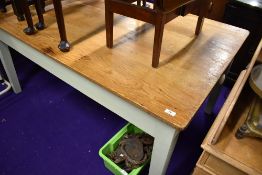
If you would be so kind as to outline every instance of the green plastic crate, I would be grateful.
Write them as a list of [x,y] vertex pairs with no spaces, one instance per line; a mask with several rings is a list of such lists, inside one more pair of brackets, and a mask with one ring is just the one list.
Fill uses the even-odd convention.
[[115,135],[99,150],[99,154],[100,156],[104,161],[104,163],[107,169],[109,169],[113,174],[118,175],[137,175],[143,169],[145,165],[148,161],[139,167],[135,169],[134,169],[129,173],[128,173],[122,169],[110,159],[106,156],[110,153],[115,150],[119,143],[122,137],[127,133],[142,133],[144,132],[140,129],[129,123],[125,126]]

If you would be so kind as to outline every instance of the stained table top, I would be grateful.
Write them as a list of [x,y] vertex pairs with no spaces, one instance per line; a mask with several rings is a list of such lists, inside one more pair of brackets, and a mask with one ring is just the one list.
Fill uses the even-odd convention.
[[[235,27],[206,19],[203,28],[202,33],[196,38],[194,34],[197,18],[194,14],[176,18],[165,27],[159,68],[155,69],[151,67],[152,54],[154,31],[154,26],[146,23],[121,16],[115,14],[114,39],[114,48],[109,50],[106,46],[105,33],[104,8],[103,1],[97,0],[64,0],[63,7],[68,38],[72,45],[71,51],[67,53],[61,53],[57,47],[59,40],[59,35],[52,5],[47,7],[47,11],[44,16],[47,25],[46,29],[32,36],[27,36],[21,30],[26,26],[26,22],[18,22],[15,16],[10,12],[4,15],[0,15],[0,29],[7,31],[10,34],[44,54],[80,74],[87,79],[96,83],[102,87],[126,100],[166,123],[178,129],[183,129],[187,127],[191,120],[235,55],[248,35],[248,31]],[[164,112],[167,109],[177,112],[175,117],[171,116]],[[36,22],[35,14],[33,20]]]

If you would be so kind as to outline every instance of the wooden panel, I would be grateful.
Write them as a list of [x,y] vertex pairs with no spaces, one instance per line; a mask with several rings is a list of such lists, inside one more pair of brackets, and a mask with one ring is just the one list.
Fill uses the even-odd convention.
[[[208,153],[204,151],[202,154],[202,155],[198,162],[197,166],[199,170],[196,173],[196,175],[198,175],[199,172],[204,174],[211,175],[247,175],[247,174],[239,170],[227,163],[219,159]],[[194,174],[195,175],[195,171]]]
[[[130,102],[149,113],[155,117],[178,129],[185,129],[199,108],[231,61],[248,35],[248,31],[228,25],[209,20],[205,20],[202,33],[196,38],[194,34],[197,18],[196,16],[190,15],[183,17],[179,17],[166,25],[164,33],[162,49],[160,60],[160,67],[156,69],[151,68],[151,58],[152,54],[154,30],[153,26],[142,22],[116,15],[115,14],[114,41],[115,44],[113,49],[106,48],[104,21],[104,7],[102,1],[90,0],[66,0],[63,7],[68,38],[72,45],[72,50],[67,53],[61,53],[57,47],[59,41],[59,37],[55,17],[53,10],[49,9],[45,15],[45,20],[48,28],[32,36],[26,36],[21,30],[26,26],[25,22],[18,23],[15,17],[9,14],[4,15],[0,14],[0,28],[4,30],[46,55],[108,90]],[[173,117],[164,112],[167,108],[178,113]]]
[[228,97],[218,115],[207,136],[203,144],[215,144],[217,141],[231,113],[246,82],[254,65],[261,50],[262,46],[262,38],[261,41],[256,50],[247,69],[242,71],[237,80]]
[[257,59],[258,62],[262,63],[262,51],[261,51]]
[[251,138],[247,137],[239,140],[235,138],[235,134],[237,130],[244,122],[248,114],[251,102],[254,98],[254,94],[251,89],[247,87],[240,97],[233,110],[225,127],[222,132],[219,140],[215,145],[211,145],[205,142],[202,146],[206,151],[219,158],[238,168],[246,173],[255,175],[262,174],[262,143],[261,139]]
[[193,174],[194,175],[213,175],[209,173],[198,167],[195,167]]
[[241,99],[243,103],[239,102],[240,103],[236,107],[232,113],[232,115],[221,135],[221,137],[220,141],[216,144],[216,148],[224,153],[248,166],[256,171],[260,172],[261,175],[262,171],[262,141],[258,139],[252,138],[245,138],[240,140],[236,139],[234,134],[237,130],[244,122],[247,116],[252,99],[252,97],[251,92],[247,92],[246,96],[245,96]]
[[207,167],[218,175],[247,175],[247,174],[239,170],[223,161],[215,157],[216,156],[209,155],[209,156],[206,162],[205,161],[205,166]]
[[[190,2],[195,1],[195,0],[166,0],[162,0],[161,3],[163,9],[169,11],[167,10],[171,10],[181,6]],[[200,0],[196,0],[197,1],[198,1]]]

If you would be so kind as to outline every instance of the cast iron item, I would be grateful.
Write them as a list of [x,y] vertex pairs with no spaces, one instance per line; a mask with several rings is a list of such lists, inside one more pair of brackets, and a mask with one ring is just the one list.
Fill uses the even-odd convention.
[[108,155],[111,160],[118,165],[127,172],[131,172],[133,169],[137,168],[144,163],[150,158],[152,151],[154,138],[146,134],[126,134],[119,143],[119,144],[116,150]]

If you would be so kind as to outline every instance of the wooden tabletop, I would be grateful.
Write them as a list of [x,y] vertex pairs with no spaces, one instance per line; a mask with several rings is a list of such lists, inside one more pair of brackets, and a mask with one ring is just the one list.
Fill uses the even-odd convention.
[[[10,13],[0,16],[0,28],[6,31],[20,40],[53,59],[61,63],[85,77],[137,106],[157,118],[178,129],[183,129],[187,126],[222,74],[228,66],[244,41],[248,35],[248,31],[210,20],[205,20],[202,33],[196,38],[194,34],[197,19],[196,16],[190,15],[183,17],[179,17],[167,24],[165,28],[159,68],[155,69],[151,67],[154,30],[152,25],[121,16],[115,15],[114,38],[114,49],[109,49],[106,47],[105,34],[104,8],[103,1],[87,0],[65,0],[63,7],[68,38],[72,45],[72,50],[68,53],[61,53],[57,47],[59,40],[59,36],[53,10],[49,5],[47,12],[44,16],[48,27],[43,31],[38,32],[35,36],[27,36],[21,31],[27,24],[24,22],[18,22],[15,16]],[[171,116],[164,112],[167,109],[176,112],[176,117]],[[35,16],[33,21],[37,22]]]

